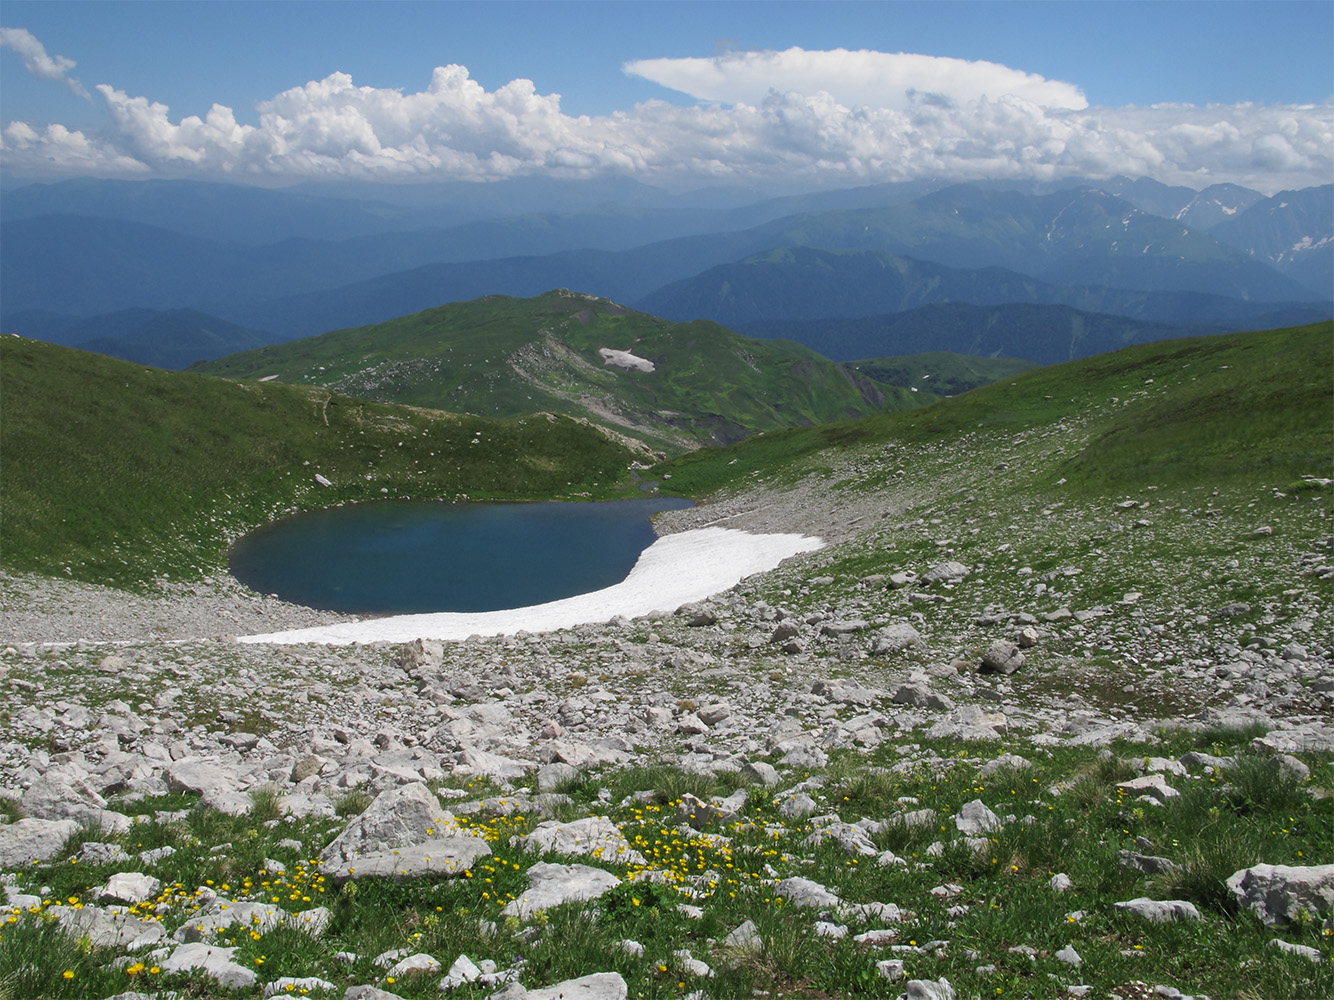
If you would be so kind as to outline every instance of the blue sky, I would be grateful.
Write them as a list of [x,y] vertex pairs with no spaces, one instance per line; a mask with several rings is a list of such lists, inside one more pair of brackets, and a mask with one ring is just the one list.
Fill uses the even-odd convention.
[[[249,2],[48,2],[5,0],[0,58],[0,114],[6,171],[170,176],[228,174],[242,179],[294,180],[312,174],[493,177],[545,168],[580,175],[613,170],[686,184],[691,177],[737,180],[767,168],[833,185],[935,172],[1112,170],[1136,166],[1170,179],[1316,178],[1328,175],[1329,103],[1334,85],[1334,3],[1314,2],[611,3]],[[436,66],[463,65],[488,105],[474,115],[475,93],[423,109],[385,97],[427,92]],[[347,74],[339,86],[283,103],[279,131],[260,129],[264,102],[335,73]],[[758,116],[736,111],[736,104],[762,105],[770,89],[802,95]],[[840,57],[838,50],[940,57],[935,63]],[[1049,112],[999,115],[994,104],[1008,95]],[[199,130],[179,127],[188,116],[206,118],[215,103],[233,112]],[[536,101],[501,89],[515,79],[531,80]],[[924,92],[951,109],[945,121],[920,103]],[[1196,111],[1149,114],[1143,109],[1160,104],[1193,105]],[[664,102],[682,113],[640,113],[643,102]],[[1140,149],[1128,134],[1168,137]],[[380,95],[371,109],[355,93],[364,86]],[[763,51],[791,53],[781,60],[757,56]],[[461,138],[462,114],[474,131]]]

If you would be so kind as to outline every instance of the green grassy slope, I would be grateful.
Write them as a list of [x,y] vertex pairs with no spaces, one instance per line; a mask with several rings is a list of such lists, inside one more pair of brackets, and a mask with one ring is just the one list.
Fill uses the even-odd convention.
[[1016,358],[975,356],[945,351],[932,351],[915,354],[872,358],[849,362],[848,366],[878,381],[893,385],[914,388],[933,397],[952,396],[1037,367],[1035,363]]
[[[345,330],[236,355],[200,366],[198,370],[239,378],[272,376],[293,384],[318,385],[364,397],[499,417],[544,410],[584,416],[663,449],[679,450],[705,443],[729,443],[761,430],[818,423],[915,406],[911,394],[875,383],[791,342],[749,340],[709,322],[674,324],[594,297],[559,290],[527,300],[498,295],[440,307],[373,326]],[[604,365],[600,348],[629,351],[656,364],[655,372],[643,372]]]
[[799,476],[821,450],[851,443],[942,442],[974,436],[1063,433],[1066,423],[1077,421],[1088,442],[1074,454],[1029,473],[1035,488],[1065,479],[1067,490],[1114,492],[1146,486],[1196,486],[1216,482],[1291,482],[1303,475],[1334,475],[1334,324],[1325,323],[1279,330],[1157,342],[1032,371],[908,413],[886,414],[852,422],[768,434],[729,448],[702,452],[665,463],[656,471],[672,473],[671,488],[691,496],[720,488],[758,468]]
[[[459,496],[551,499],[578,494],[610,494],[636,456],[598,430],[571,418],[540,415],[504,421],[356,400],[320,388],[234,382],[204,375],[162,371],[63,347],[7,336],[0,341],[0,565],[121,586],[141,586],[160,574],[190,579],[222,567],[229,538],[287,511],[382,497]],[[315,483],[316,473],[331,481],[330,488]]]

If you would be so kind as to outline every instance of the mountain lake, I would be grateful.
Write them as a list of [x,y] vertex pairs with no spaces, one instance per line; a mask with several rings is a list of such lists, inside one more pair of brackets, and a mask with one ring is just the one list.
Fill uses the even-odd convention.
[[691,501],[667,497],[601,502],[496,502],[388,501],[353,504],[294,515],[255,530],[234,543],[228,557],[232,574],[250,588],[300,605],[345,613],[398,614],[505,610],[544,603],[606,588],[624,580],[645,548],[657,539],[649,518],[658,511],[690,507]]

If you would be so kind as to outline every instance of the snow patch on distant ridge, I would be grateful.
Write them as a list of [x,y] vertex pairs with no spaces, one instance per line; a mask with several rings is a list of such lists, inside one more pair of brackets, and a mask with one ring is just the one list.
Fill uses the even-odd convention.
[[603,347],[598,351],[603,360],[605,365],[612,365],[630,370],[636,370],[648,373],[656,370],[653,362],[635,355],[627,351],[622,351]]

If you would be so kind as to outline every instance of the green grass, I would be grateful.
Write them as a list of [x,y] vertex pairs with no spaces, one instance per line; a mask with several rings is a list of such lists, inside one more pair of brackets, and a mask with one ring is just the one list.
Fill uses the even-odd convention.
[[[598,431],[569,418],[538,415],[515,420],[495,420],[351,399],[316,388],[234,382],[203,375],[163,371],[35,341],[5,336],[0,342],[0,557],[7,568],[124,587],[144,587],[160,576],[190,580],[221,570],[230,540],[286,512],[385,498],[553,499],[583,496],[608,497],[631,491],[626,472],[635,455]],[[316,473],[333,482],[328,489],[314,483]]]
[[870,358],[849,362],[847,366],[885,384],[915,389],[931,398],[953,396],[1038,367],[1035,363],[1015,358],[995,358],[960,354],[948,351],[932,351],[919,354]]
[[1065,492],[1110,493],[1154,487],[1177,488],[1209,484],[1294,483],[1309,475],[1328,477],[1334,472],[1334,324],[1324,323],[1287,329],[1157,342],[1020,374],[913,411],[880,415],[853,422],[768,433],[726,449],[697,452],[660,464],[654,472],[671,475],[670,488],[688,495],[707,493],[732,485],[755,470],[773,478],[796,478],[821,467],[820,452],[836,453],[847,447],[961,444],[983,451],[986,442],[1050,432],[1069,438],[1076,431],[1081,445],[1028,480],[1028,492],[1037,493],[1064,479]]
[[[960,995],[1043,996],[1081,982],[1102,996],[1137,979],[1222,998],[1328,995],[1334,984],[1329,940],[1316,921],[1272,929],[1238,907],[1220,883],[1235,870],[1257,862],[1303,865],[1334,855],[1334,800],[1309,793],[1334,786],[1334,768],[1323,755],[1302,755],[1314,774],[1296,794],[1238,800],[1227,782],[1264,762],[1249,755],[1243,739],[1218,745],[1240,763],[1227,772],[1168,778],[1184,794],[1165,807],[1140,802],[1115,789],[1115,782],[1134,772],[1143,747],[1115,743],[1112,759],[1091,748],[934,742],[916,733],[915,766],[892,773],[882,768],[903,761],[894,743],[860,756],[835,755],[815,796],[819,813],[882,820],[907,807],[936,809],[936,823],[906,832],[894,825],[874,839],[910,864],[882,866],[832,845],[807,846],[810,821],[781,819],[772,791],[754,790],[741,816],[696,835],[676,826],[668,785],[721,794],[729,782],[687,781],[660,765],[585,776],[588,784],[620,792],[655,790],[654,798],[600,806],[647,857],[663,882],[627,882],[594,902],[567,904],[522,921],[498,913],[527,883],[525,871],[537,858],[510,845],[535,819],[482,813],[470,818],[495,851],[466,878],[380,883],[364,879],[335,890],[306,861],[339,830],[339,821],[284,822],[268,829],[261,814],[237,818],[191,807],[184,822],[143,824],[124,834],[98,835],[133,852],[170,843],[178,851],[154,869],[165,885],[156,901],[168,933],[190,919],[198,886],[238,899],[276,899],[289,912],[325,904],[335,916],[318,940],[285,928],[256,936],[237,930],[223,931],[217,943],[237,947],[237,960],[268,981],[282,975],[318,975],[339,987],[371,982],[411,999],[438,996],[438,975],[401,977],[391,985],[370,959],[395,947],[429,953],[447,967],[460,953],[507,968],[524,959],[523,982],[532,987],[595,972],[620,971],[635,997],[666,998],[700,987],[717,996],[745,996],[756,990],[813,1000],[833,996],[897,997],[903,987],[877,976],[875,962],[894,953],[857,944],[852,936],[867,928],[894,926],[899,945],[949,941],[944,950],[903,953],[908,978],[947,978]],[[94,867],[72,862],[84,832],[55,861],[18,874],[22,891],[45,887],[38,912],[0,911],[0,998],[105,996],[137,984],[181,990],[183,996],[213,996],[217,989],[199,975],[164,976],[147,965],[132,975],[113,963],[117,951],[92,949],[57,931],[40,912],[61,901],[91,902],[91,892],[115,870],[135,870],[139,861]],[[797,908],[774,893],[774,879],[795,875],[815,879],[848,903],[895,902],[905,914],[899,925]],[[1113,903],[1142,896],[1192,900],[1205,916],[1202,922],[1153,924],[1119,913]],[[1013,817],[976,851],[955,838],[953,816],[974,797]],[[1167,876],[1149,876],[1118,862],[1117,852],[1146,841],[1182,869]],[[746,919],[753,920],[765,945],[759,953],[728,956],[717,944]],[[1032,763],[982,777],[978,765],[1005,750],[1028,755]],[[1274,936],[1320,950],[1321,964],[1280,953],[1269,942]],[[711,965],[712,981],[689,976],[674,956],[681,949]],[[1178,756],[1194,746],[1184,732],[1154,747],[1155,755]],[[814,933],[818,918],[849,926],[849,936],[837,940]],[[1053,957],[1072,944],[1085,961],[1076,974]],[[640,868],[585,858],[557,859],[599,865],[624,878]],[[1059,870],[1074,886],[1058,894],[1047,883]],[[182,806],[175,797],[139,802],[140,808]],[[478,986],[452,994],[472,1000],[495,990]],[[267,857],[287,865],[282,876],[262,870]],[[642,958],[621,948],[624,938],[644,945]],[[1101,790],[1095,799],[1075,793],[1081,783]],[[699,918],[678,910],[683,901],[701,907]],[[944,897],[930,890],[951,883],[960,890]],[[1033,959],[1009,950],[1020,944],[1037,950]],[[341,950],[358,954],[349,964],[333,958]],[[278,843],[286,837],[301,842],[299,851]]]
[[[195,370],[245,379],[274,375],[291,384],[322,386],[368,398],[498,417],[512,417],[542,410],[585,417],[669,452],[737,440],[764,429],[812,424],[918,405],[910,392],[859,378],[818,354],[790,341],[745,339],[712,322],[671,323],[594,297],[559,291],[529,299],[495,295],[440,307],[368,327],[350,329],[246,352],[196,366]],[[656,363],[651,374],[606,366],[598,352],[603,347],[631,351]]]

